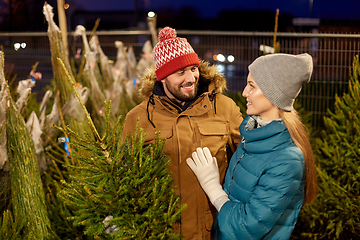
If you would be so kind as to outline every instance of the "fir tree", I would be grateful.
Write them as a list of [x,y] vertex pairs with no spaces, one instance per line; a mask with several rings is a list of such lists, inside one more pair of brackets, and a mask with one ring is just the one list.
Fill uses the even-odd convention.
[[359,204],[360,200],[359,188],[360,168],[359,162],[360,158],[360,82],[359,84],[360,71],[359,56],[355,56],[351,71],[349,85],[349,92],[340,97],[336,96],[335,103],[334,112],[329,111],[330,117],[324,117],[325,129],[322,133],[322,138],[317,139],[315,151],[318,168],[319,182],[319,194],[317,200],[313,203],[304,207],[301,213],[297,229],[301,234],[301,238],[318,239],[359,239],[360,227],[360,208]]
[[66,205],[75,209],[73,216],[69,217],[74,226],[84,226],[86,235],[98,238],[103,238],[108,236],[105,232],[103,221],[108,214],[114,217],[109,223],[120,229],[111,234],[110,238],[121,239],[166,239],[179,238],[179,235],[172,232],[172,226],[179,218],[184,205],[178,206],[179,198],[175,193],[172,175],[166,170],[170,160],[162,151],[165,140],[158,137],[153,145],[144,146],[145,133],[141,129],[125,140],[121,140],[123,125],[120,117],[115,125],[111,126],[110,103],[106,104],[106,129],[104,134],[101,138],[85,106],[77,92],[74,80],[69,78],[73,85],[76,94],[82,105],[95,138],[81,136],[68,127],[60,128],[69,138],[71,164],[65,166],[72,170],[71,181],[62,181],[64,188],[58,195]]
[[[65,123],[70,125],[74,129],[78,132],[82,131],[83,132],[91,133],[91,132],[86,123],[85,117],[80,114],[76,114],[79,107],[78,100],[73,101],[74,97],[72,93],[73,90],[71,84],[69,83],[67,74],[74,78],[71,68],[68,56],[67,51],[62,40],[61,31],[55,23],[53,19],[54,15],[52,5],[45,3],[43,9],[44,16],[48,23],[48,28],[47,33],[49,38],[51,54],[51,58],[54,78],[54,93],[59,92],[58,96],[59,100],[59,105],[63,108],[63,111],[67,111],[64,114]],[[53,133],[54,128],[49,127],[44,129],[44,135],[53,139],[56,138],[57,133]],[[67,71],[66,75],[61,65],[64,65]],[[62,58],[62,64],[56,59]],[[44,142],[46,142],[46,138]]]
[[[6,133],[7,139],[6,143],[7,149],[7,158],[6,166],[9,170],[8,174],[4,171],[1,172],[2,181],[1,194],[6,199],[1,203],[5,206],[1,206],[2,214],[2,231],[4,230],[5,226],[11,226],[12,231],[8,231],[0,232],[1,236],[9,233],[14,238],[19,235],[24,239],[48,239],[51,237],[50,230],[50,223],[44,199],[44,194],[37,157],[35,150],[34,144],[28,131],[23,118],[16,107],[15,103],[10,94],[9,88],[5,82],[3,71],[4,61],[2,52],[0,50],[1,78],[1,92],[7,92],[5,104],[6,114],[6,124],[1,127],[0,131],[1,135]],[[7,208],[6,212],[3,208]]]
[[[60,91],[61,95],[60,96],[60,103],[62,107],[69,98],[72,91],[71,85],[67,80],[67,76],[64,75],[62,69],[59,62],[58,63],[57,57],[62,59],[67,69],[69,70],[71,69],[69,60],[68,59],[67,51],[62,40],[62,35],[60,30],[53,20],[54,15],[52,9],[51,5],[45,3],[43,7],[43,12],[46,19],[48,23],[48,28],[47,33],[49,38],[51,54],[51,59],[53,71],[55,87],[55,92]],[[69,73],[72,74],[72,72]]]
[[1,239],[13,240],[22,239],[30,239],[28,240],[35,238],[35,236],[31,233],[28,234],[24,229],[25,225],[25,219],[15,218],[14,220],[14,218],[11,211],[7,210],[2,213],[2,219],[0,219],[0,229]]
[[48,229],[50,226],[44,199],[44,193],[39,170],[38,161],[33,142],[27,129],[24,121],[22,117],[15,107],[11,98],[10,103],[7,109],[7,122],[6,126],[8,155],[8,159],[10,167],[11,197],[11,204],[13,209],[13,213],[16,218],[25,219],[27,223],[25,232],[32,233],[38,239],[48,239]]

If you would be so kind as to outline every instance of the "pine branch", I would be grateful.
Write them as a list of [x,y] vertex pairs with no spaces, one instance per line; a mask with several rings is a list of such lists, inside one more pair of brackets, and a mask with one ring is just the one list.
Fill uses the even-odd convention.
[[75,81],[73,78],[73,77],[68,71],[65,65],[61,59],[59,58],[57,58],[58,61],[62,67],[67,77],[73,88],[73,90],[81,105],[85,113],[89,125],[97,140],[101,140],[101,139],[90,116],[90,115],[86,108],[84,103],[81,98],[81,97],[78,92],[77,89]]
[[[142,130],[137,131],[128,139],[121,141],[123,125],[118,120],[114,128],[110,128],[106,138],[99,138],[92,147],[87,147],[81,144],[84,140],[79,136],[73,136],[72,146],[73,150],[69,157],[76,158],[77,166],[66,166],[72,168],[74,172],[69,183],[63,181],[64,187],[58,196],[63,200],[65,204],[75,209],[75,215],[69,218],[75,226],[85,226],[85,234],[93,236],[105,236],[102,220],[109,215],[115,216],[111,223],[119,226],[121,230],[114,233],[114,237],[121,239],[133,238],[142,239],[165,239],[178,238],[179,236],[172,233],[171,227],[179,218],[184,206],[179,206],[179,197],[175,195],[175,191],[172,186],[173,180],[167,169],[169,161],[161,150],[166,141],[157,135],[154,145],[144,146],[145,134]],[[83,151],[93,149],[90,151]]]
[[304,207],[300,214],[299,222],[301,230],[301,236],[307,239],[357,239],[360,231],[359,183],[360,171],[360,110],[360,85],[359,81],[360,71],[359,57],[355,56],[350,74],[349,87],[349,91],[341,97],[335,96],[334,112],[328,110],[330,117],[324,117],[325,129],[322,133],[322,138],[316,140],[317,147],[315,153],[318,166],[319,186],[319,194],[317,200],[313,203]]

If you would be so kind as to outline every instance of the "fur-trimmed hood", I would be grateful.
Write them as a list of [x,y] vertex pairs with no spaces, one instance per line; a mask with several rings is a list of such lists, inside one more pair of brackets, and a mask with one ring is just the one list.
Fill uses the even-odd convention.
[[[210,92],[213,90],[219,93],[223,93],[227,89],[226,84],[226,80],[221,73],[218,72],[215,65],[210,66],[210,63],[201,60],[199,68],[200,77],[199,82],[201,82],[209,85],[208,91]],[[147,72],[143,75],[142,82],[139,89],[139,94],[145,98],[147,98],[151,96],[153,92],[154,86],[157,80],[155,72],[155,67],[147,70]]]

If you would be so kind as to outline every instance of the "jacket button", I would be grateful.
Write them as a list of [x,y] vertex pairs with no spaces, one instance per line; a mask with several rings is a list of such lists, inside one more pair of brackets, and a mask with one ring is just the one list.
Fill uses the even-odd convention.
[[204,105],[204,108],[207,108],[207,105]]

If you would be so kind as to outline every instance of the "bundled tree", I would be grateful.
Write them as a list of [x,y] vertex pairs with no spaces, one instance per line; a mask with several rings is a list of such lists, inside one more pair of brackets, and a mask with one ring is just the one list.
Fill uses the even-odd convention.
[[360,71],[359,56],[355,56],[351,71],[349,85],[349,92],[340,97],[336,96],[335,101],[335,108],[334,112],[329,111],[330,117],[324,117],[325,129],[322,133],[322,138],[317,139],[315,152],[317,160],[319,180],[319,192],[318,199],[312,204],[305,206],[301,213],[297,227],[297,231],[299,238],[320,239],[359,239],[360,229],[360,198],[359,189],[360,167],[359,163],[360,157],[360,82],[359,84]]
[[172,175],[166,170],[170,160],[162,151],[165,140],[158,137],[153,145],[144,146],[145,133],[141,130],[138,138],[136,133],[122,141],[122,132],[123,126],[119,118],[115,125],[111,126],[110,103],[106,104],[106,130],[101,138],[85,106],[76,90],[75,80],[71,79],[76,94],[83,107],[89,124],[95,138],[81,136],[68,127],[60,128],[71,139],[69,143],[71,150],[69,164],[65,166],[72,169],[71,181],[62,181],[65,188],[57,195],[63,199],[64,203],[74,209],[74,215],[69,218],[75,226],[85,226],[85,235],[101,238],[106,237],[103,221],[107,215],[115,217],[106,224],[116,225],[118,230],[112,233],[111,237],[118,239],[166,239],[179,238],[179,234],[174,234],[171,227],[179,218],[184,205],[178,206],[179,198],[175,193]]
[[[3,180],[0,191],[4,197],[1,208],[2,208],[1,236],[7,236],[8,239],[20,237],[22,239],[49,239],[51,236],[51,229],[44,198],[44,192],[41,180],[39,166],[34,144],[28,131],[23,118],[19,112],[14,101],[11,96],[8,86],[5,82],[3,70],[4,64],[3,52],[0,51],[0,72],[0,81],[1,85],[0,92],[0,102],[5,103],[6,112],[0,116],[0,118],[6,117],[5,125],[0,126],[0,135],[6,134],[7,138],[6,144],[7,148],[7,160],[2,167],[6,167],[9,171],[9,175],[2,171],[1,176]],[[8,232],[3,226],[12,226]],[[10,183],[10,188],[7,183]]]
[[[90,128],[82,108],[83,107],[73,92],[73,88],[67,78],[74,78],[75,71],[70,71],[70,65],[62,39],[60,31],[53,20],[52,7],[45,2],[43,12],[48,23],[48,30],[54,74],[51,89],[46,92],[40,106],[29,107],[29,95],[35,82],[28,79],[20,81],[22,87],[20,92],[18,87],[16,92],[9,93],[3,72],[0,72],[1,83],[0,88],[0,208],[1,217],[0,219],[1,233],[7,239],[30,239],[55,238],[66,239],[71,238],[86,239],[83,233],[84,227],[74,226],[69,222],[68,218],[76,215],[77,206],[65,205],[57,195],[63,188],[59,181],[70,182],[69,178],[77,173],[77,169],[63,167],[66,166],[77,166],[76,159],[68,156],[70,149],[63,150],[62,145],[58,141],[58,137],[68,139],[67,131],[62,132],[55,128],[51,127],[51,124],[66,126],[80,136],[88,138],[95,142],[98,136],[93,136],[94,131]],[[97,129],[103,136],[103,129],[99,129],[109,123],[113,128],[114,120],[110,123],[105,121],[102,103],[107,99],[99,98],[96,107],[92,100],[94,88],[91,84],[83,87],[81,79],[90,74],[92,69],[84,65],[77,76],[77,90],[83,102],[90,98],[86,106],[91,112],[95,109],[97,114],[92,115],[92,120],[97,123]],[[125,99],[126,93],[131,92],[136,87],[132,86],[131,91],[123,91],[121,102],[116,106],[117,115],[126,113],[137,101],[131,101],[131,105]],[[19,160],[20,156],[29,166],[23,169],[22,162],[14,162],[12,170],[9,161]],[[33,158],[35,153],[39,163],[46,163],[41,165],[40,174],[33,172],[40,167]],[[99,93],[110,99],[111,94],[106,95],[103,88],[99,88]],[[50,114],[45,113],[46,107],[52,105]],[[93,76],[100,77],[104,70],[98,71]],[[11,101],[10,98],[16,100],[15,94],[20,93],[17,101]],[[24,121],[23,116],[27,121],[25,130],[22,125]],[[29,204],[32,194],[36,194],[35,198]],[[51,225],[51,230],[49,234],[45,233]],[[135,99],[134,96],[128,96],[126,99]],[[72,142],[72,136],[65,142]],[[20,201],[13,202],[14,196]],[[177,201],[175,197],[173,202],[175,207]],[[136,60],[133,52],[131,59]],[[90,60],[84,58],[84,64]],[[58,58],[62,59],[62,64],[59,63]],[[137,61],[132,62],[134,68]],[[99,43],[97,49],[101,51]],[[50,237],[53,229],[55,233]],[[38,206],[45,207],[39,210]],[[39,181],[41,175],[43,182]],[[33,111],[36,107],[40,110]],[[3,58],[1,62],[3,70]],[[99,64],[94,60],[93,64]],[[91,53],[89,49],[85,52]],[[14,181],[21,184],[16,185]],[[50,159],[52,163],[49,167]],[[112,120],[116,119],[113,115]],[[21,190],[23,195],[19,194]],[[41,188],[43,183],[44,189]],[[31,219],[36,216],[35,220]]]
[[52,10],[52,6],[45,2],[43,9],[44,15],[48,23],[48,28],[47,32],[49,37],[51,54],[51,58],[55,83],[55,92],[60,90],[61,94],[60,99],[61,106],[65,104],[65,102],[69,99],[72,89],[67,79],[64,75],[57,59],[59,57],[63,60],[65,65],[67,69],[71,69],[69,59],[68,61],[67,51],[62,40],[61,30],[58,28],[53,19],[54,15]]

